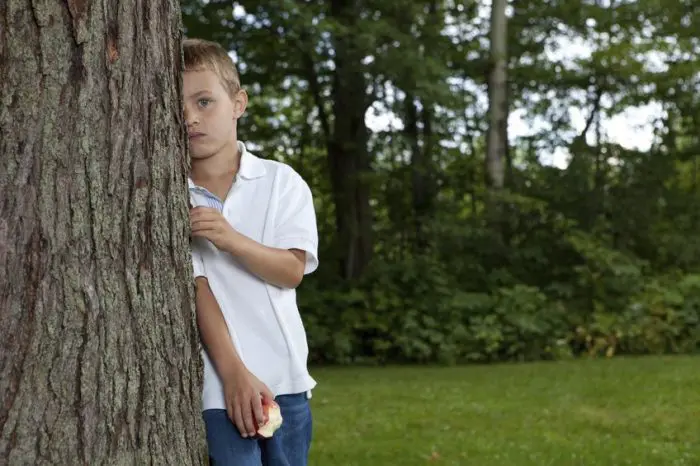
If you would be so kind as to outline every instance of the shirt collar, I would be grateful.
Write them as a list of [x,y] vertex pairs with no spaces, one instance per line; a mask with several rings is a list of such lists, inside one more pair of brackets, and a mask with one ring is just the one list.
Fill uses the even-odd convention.
[[245,179],[253,179],[262,177],[266,174],[266,170],[263,161],[253,154],[248,151],[244,143],[238,140],[238,146],[241,157],[238,175]]
[[[263,161],[252,153],[248,151],[244,143],[238,140],[238,146],[241,158],[240,161],[239,170],[237,175],[244,179],[254,179],[262,177],[266,174],[266,170]],[[189,176],[188,178],[188,185],[189,189],[196,189],[198,188]]]

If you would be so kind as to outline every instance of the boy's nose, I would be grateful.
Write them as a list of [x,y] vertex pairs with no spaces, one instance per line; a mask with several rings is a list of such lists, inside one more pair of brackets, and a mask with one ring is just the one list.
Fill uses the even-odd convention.
[[188,111],[186,107],[184,113],[185,122],[188,127],[195,125],[199,123],[199,120],[195,112]]
[[185,113],[185,124],[189,127],[194,126],[199,124],[199,118],[193,115]]

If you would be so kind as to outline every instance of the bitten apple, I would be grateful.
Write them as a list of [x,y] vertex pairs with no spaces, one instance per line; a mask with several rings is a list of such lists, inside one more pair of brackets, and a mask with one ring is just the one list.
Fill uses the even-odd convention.
[[257,435],[262,438],[271,438],[276,430],[282,425],[283,419],[279,405],[273,401],[268,401],[263,406],[263,411],[266,421],[262,425],[258,426]]

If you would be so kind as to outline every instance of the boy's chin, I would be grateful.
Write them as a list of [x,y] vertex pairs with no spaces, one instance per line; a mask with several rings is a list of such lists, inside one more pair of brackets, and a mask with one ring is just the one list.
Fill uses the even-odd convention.
[[223,146],[212,141],[198,141],[195,143],[189,145],[189,152],[192,160],[202,161],[216,156],[220,154],[229,154],[229,145],[224,144]]
[[211,152],[197,151],[190,149],[190,155],[191,159],[196,160],[205,160],[212,157],[217,154],[215,153],[217,152]]

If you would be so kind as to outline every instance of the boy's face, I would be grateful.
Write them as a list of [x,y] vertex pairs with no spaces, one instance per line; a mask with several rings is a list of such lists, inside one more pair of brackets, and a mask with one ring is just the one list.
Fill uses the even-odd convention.
[[193,159],[204,159],[218,154],[228,146],[233,147],[236,142],[236,123],[245,110],[247,99],[246,93],[240,90],[233,99],[226,91],[217,75],[212,71],[188,71],[183,74],[183,87],[185,118],[188,130],[190,153]]

